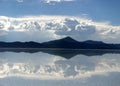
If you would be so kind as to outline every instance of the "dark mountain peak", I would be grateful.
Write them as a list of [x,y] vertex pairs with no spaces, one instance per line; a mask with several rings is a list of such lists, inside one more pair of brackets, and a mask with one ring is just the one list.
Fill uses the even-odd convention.
[[30,42],[23,42],[26,43],[30,43],[33,44],[31,43],[36,44],[40,44],[40,43],[32,41],[28,41]]
[[66,37],[59,40],[61,40],[71,42],[79,42],[74,39],[68,36],[69,37]]
[[63,49],[120,49],[120,44],[113,44],[115,45],[111,44],[108,44],[101,41],[94,41],[90,40],[82,42],[77,41],[74,39],[70,37],[66,37],[61,39],[60,39],[46,42],[40,43],[29,41],[31,42],[0,42],[0,48],[48,48]]
[[69,36],[66,37],[62,39],[73,39]]
[[99,41],[87,40],[88,41],[84,41],[84,43],[96,44],[106,44],[104,42],[100,41]]

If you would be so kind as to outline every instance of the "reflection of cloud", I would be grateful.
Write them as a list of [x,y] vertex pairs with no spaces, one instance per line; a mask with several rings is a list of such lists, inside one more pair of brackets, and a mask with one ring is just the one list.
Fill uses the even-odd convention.
[[[39,37],[36,41],[40,42],[44,40],[40,39],[43,37],[42,35],[46,36],[47,34],[47,37],[43,39],[48,40],[48,39],[51,40],[57,38],[61,38],[66,36],[70,36],[80,41],[87,40],[97,40],[107,42],[120,42],[120,36],[119,38],[120,32],[120,26],[114,26],[109,24],[105,22],[99,23],[101,22],[95,22],[89,19],[85,18],[70,17],[66,16],[43,16],[37,17],[31,16],[31,17],[13,18],[5,17],[1,16],[0,19],[0,31],[3,30],[7,32],[9,34],[3,35],[5,36],[0,36],[0,39],[2,41],[9,41],[11,40],[9,39],[14,39],[10,41],[18,40],[16,41],[28,41],[33,40],[34,42],[34,38]],[[26,34],[19,34],[19,37],[16,36],[18,35],[12,35],[11,32],[14,33],[16,33],[21,32]],[[2,40],[1,39],[3,39],[3,37],[6,37],[6,39]],[[19,38],[21,35],[23,39],[21,39]],[[32,36],[32,37],[28,35],[29,34],[33,35]],[[8,38],[12,36],[13,37],[13,38]],[[37,32],[41,34],[39,34],[35,33]],[[17,38],[14,38],[15,36]],[[25,40],[24,38],[25,36]],[[47,38],[48,37],[50,38]]]
[[13,77],[5,78],[0,79],[0,86],[36,86],[40,85],[45,86],[80,86],[78,85],[83,86],[119,86],[120,84],[120,80],[119,82],[120,78],[120,73],[110,73],[109,76],[103,76],[99,75],[101,76],[97,75],[99,76],[94,76],[91,78],[83,79],[85,78],[80,79],[76,79],[62,80],[55,80],[57,79],[53,80],[46,80],[30,79],[26,79],[17,77]]
[[[112,56],[107,55],[95,57],[94,56],[89,58],[90,57],[79,55],[75,57],[70,59],[71,60],[66,60],[62,58],[55,57],[48,54],[47,55],[43,53],[29,54],[23,53],[1,53],[0,56],[1,56],[0,65],[0,77],[2,78],[7,77],[20,76],[18,77],[31,78],[48,79],[49,76],[49,79],[59,79],[80,78],[89,77],[95,75],[99,75],[99,74],[103,75],[108,73],[111,72],[120,72],[120,63],[119,55],[115,54],[111,55]],[[16,58],[16,56],[18,56],[21,58]],[[8,54],[8,56],[6,55]]]

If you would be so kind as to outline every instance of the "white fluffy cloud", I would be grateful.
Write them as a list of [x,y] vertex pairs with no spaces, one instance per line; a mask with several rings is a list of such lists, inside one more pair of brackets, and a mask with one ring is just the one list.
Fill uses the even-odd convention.
[[60,38],[67,36],[70,36],[76,39],[77,40],[81,41],[88,40],[98,40],[106,42],[119,43],[120,43],[120,36],[119,38],[120,32],[120,26],[114,26],[106,22],[94,22],[93,20],[85,18],[72,17],[66,16],[33,16],[17,18],[13,18],[1,16],[0,19],[0,41],[34,41],[41,42],[55,39]]

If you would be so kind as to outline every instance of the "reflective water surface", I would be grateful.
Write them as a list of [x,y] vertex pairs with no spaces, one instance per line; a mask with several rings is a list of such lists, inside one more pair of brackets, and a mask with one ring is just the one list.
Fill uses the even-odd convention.
[[27,50],[0,50],[0,86],[120,86],[120,55],[119,51],[104,50],[38,50],[32,50],[25,49]]

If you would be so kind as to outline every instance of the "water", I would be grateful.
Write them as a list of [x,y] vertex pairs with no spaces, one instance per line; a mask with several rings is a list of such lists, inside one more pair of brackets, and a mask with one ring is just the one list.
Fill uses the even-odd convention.
[[120,51],[110,50],[62,50],[49,50],[29,49],[18,49],[20,50],[12,49],[6,49],[4,50],[0,50],[0,86],[120,86]]

